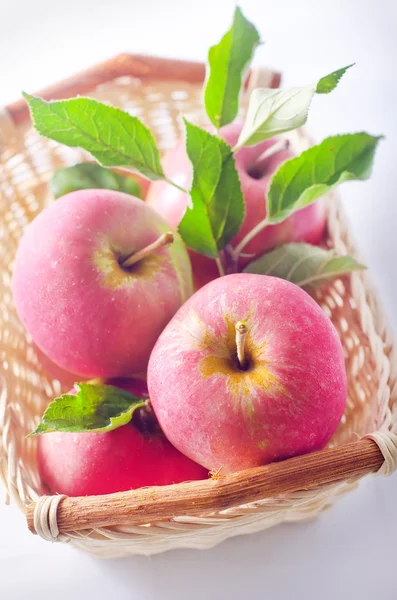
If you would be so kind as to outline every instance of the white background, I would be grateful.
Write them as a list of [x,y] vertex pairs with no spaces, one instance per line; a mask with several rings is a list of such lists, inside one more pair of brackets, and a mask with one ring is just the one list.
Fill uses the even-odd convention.
[[[397,520],[397,475],[388,480],[372,478],[318,520],[308,524],[281,526],[260,534],[230,540],[210,551],[177,551],[150,558],[141,557],[108,561],[97,561],[61,544],[50,545],[28,533],[22,515],[13,507],[0,506],[0,598],[5,600],[86,598],[105,599],[207,600],[218,599],[349,600],[362,599],[395,600],[397,596],[396,552]],[[345,184],[341,192],[363,255],[380,290],[395,329],[397,322],[396,233],[397,215],[396,116],[397,2],[390,0],[241,0],[240,5],[261,31],[266,44],[259,49],[255,62],[282,70],[285,84],[306,84],[332,70],[352,62],[357,63],[332,95],[315,99],[308,126],[316,138],[339,132],[367,131],[388,136],[379,150],[371,182]],[[0,0],[0,106],[18,98],[22,89],[31,92],[98,61],[126,51],[204,60],[208,46],[217,41],[230,23],[234,2],[227,0],[67,0]]]

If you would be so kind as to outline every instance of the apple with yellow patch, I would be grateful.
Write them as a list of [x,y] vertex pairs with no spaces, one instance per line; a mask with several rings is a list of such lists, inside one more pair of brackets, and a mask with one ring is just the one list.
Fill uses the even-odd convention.
[[195,293],[179,310],[160,336],[152,352],[148,369],[148,388],[153,407],[163,431],[174,446],[190,458],[209,469],[218,469],[224,474],[321,449],[327,444],[339,424],[346,403],[347,383],[342,347],[337,332],[329,318],[307,293],[292,283],[273,277],[251,274],[234,274],[214,280]]
[[146,371],[149,356],[158,336],[177,310],[192,293],[192,279],[190,261],[184,245],[177,233],[171,233],[169,224],[151,208],[139,199],[119,192],[107,190],[81,190],[65,195],[42,211],[27,228],[19,246],[15,262],[12,285],[15,304],[20,318],[36,344],[51,360],[64,369],[85,377],[116,377],[137,374]]

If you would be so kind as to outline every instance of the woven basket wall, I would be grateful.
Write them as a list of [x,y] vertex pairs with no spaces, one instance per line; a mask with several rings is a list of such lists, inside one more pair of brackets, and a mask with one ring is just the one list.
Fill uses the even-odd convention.
[[[50,200],[48,182],[54,169],[84,159],[83,152],[66,148],[38,136],[27,119],[16,126],[7,111],[0,112],[0,442],[0,474],[9,498],[24,510],[31,502],[37,502],[42,493],[36,471],[36,438],[25,439],[26,434],[33,430],[49,401],[61,392],[61,384],[45,373],[28,338],[15,313],[10,288],[12,265],[17,245],[24,228]],[[376,440],[390,464],[393,457],[397,415],[396,363],[392,359],[392,345],[382,311],[365,273],[356,273],[315,291],[314,297],[330,317],[338,331],[344,347],[349,386],[347,406],[340,426],[329,446],[340,446],[376,431],[382,432]],[[87,526],[78,530],[62,532],[56,537],[98,556],[110,557],[136,553],[148,554],[180,547],[208,548],[228,537],[267,528],[283,521],[298,521],[312,518],[356,485],[357,475],[350,479],[277,496],[196,516],[177,515],[159,522],[140,524],[93,528],[88,521]],[[137,115],[153,129],[161,149],[171,148],[181,133],[180,113],[199,125],[206,123],[202,107],[201,84],[178,79],[151,79],[122,76],[90,89],[89,95],[121,107]],[[339,201],[331,196],[326,200],[328,213],[328,244],[341,253],[356,253]],[[311,144],[305,132],[296,132],[291,137],[294,148],[299,151]]]

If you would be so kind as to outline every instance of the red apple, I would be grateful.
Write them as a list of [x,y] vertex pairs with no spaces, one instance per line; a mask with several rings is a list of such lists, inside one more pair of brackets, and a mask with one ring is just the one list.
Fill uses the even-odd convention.
[[[268,158],[262,165],[262,176],[258,178],[251,175],[252,167],[263,152],[277,142],[276,137],[253,146],[243,148],[235,154],[236,164],[240,179],[246,207],[246,217],[238,234],[231,243],[235,247],[266,215],[266,196],[271,177],[280,164],[294,155],[286,148]],[[290,242],[305,242],[313,244],[321,243],[325,228],[325,212],[321,200],[317,202],[295,213],[280,224],[267,227],[254,238],[244,249],[244,253],[254,255],[249,258],[241,257],[239,264],[241,268],[271,248]],[[189,199],[188,195],[162,181],[151,183],[146,201],[169,222],[176,229],[186,209]],[[168,178],[185,188],[189,189],[192,177],[192,169],[182,140],[164,156],[163,166]],[[214,261],[190,251],[195,288],[197,289],[219,275]],[[241,124],[232,124],[220,129],[219,135],[233,147],[236,143],[242,127]]]
[[[133,196],[109,190],[80,190],[60,198],[39,214],[27,228],[19,246],[15,261],[12,284],[15,304],[21,320],[37,345],[54,362],[64,369],[86,377],[101,377],[128,376],[144,372],[152,349],[159,334],[176,311],[192,292],[191,267],[186,249],[178,234],[167,234],[170,227],[150,206]],[[156,248],[157,242],[163,243],[174,242]]]
[[[209,475],[206,470],[182,454],[171,445],[159,428],[153,413],[147,413],[147,408],[136,409],[131,422],[112,431],[104,433],[72,433],[58,432],[41,434],[38,439],[37,459],[39,472],[43,486],[52,494],[65,494],[69,496],[100,495],[155,485],[167,485],[191,480],[204,479]],[[109,384],[116,385],[140,397],[147,397],[147,388],[145,382],[138,380],[116,380],[109,380]]]
[[224,474],[321,449],[327,444],[339,424],[346,402],[347,384],[343,352],[337,332],[329,318],[308,294],[292,283],[273,277],[249,274],[235,274],[216,279],[194,294],[179,310],[160,336],[151,355],[148,368],[148,388],[153,407],[166,437],[183,453],[209,469],[218,469]]

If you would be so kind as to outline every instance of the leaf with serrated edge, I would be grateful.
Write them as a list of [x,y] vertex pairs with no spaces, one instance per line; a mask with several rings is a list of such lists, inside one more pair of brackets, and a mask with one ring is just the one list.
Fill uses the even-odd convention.
[[193,180],[191,190],[191,205],[187,207],[186,211],[179,225],[178,230],[184,241],[191,249],[213,258],[217,257],[221,249],[225,247],[237,233],[244,218],[244,201],[238,176],[230,146],[221,139],[194,125],[185,120],[186,132],[186,147],[188,156],[193,168]]
[[283,133],[302,126],[306,122],[309,107],[315,90],[313,85],[300,88],[293,88],[286,90],[259,88],[252,91],[250,98],[246,118],[235,149],[245,146],[252,146],[275,135]]
[[265,254],[245,267],[244,272],[251,273],[269,275],[290,281],[301,287],[310,288],[357,270],[362,270],[367,268],[350,256],[338,256],[334,250],[329,250],[303,243],[290,243],[277,248]]
[[272,178],[267,197],[267,217],[269,223],[279,223],[288,217],[291,213],[308,205],[337,185],[347,180],[365,180],[370,176],[375,152],[378,143],[382,136],[373,136],[361,131],[361,133],[331,136],[318,145],[312,147],[296,157],[288,160],[280,166]]
[[53,401],[47,408],[38,427],[29,435],[35,435],[43,433],[58,431],[67,432],[107,432],[126,424],[131,420],[134,410],[145,404],[146,400],[137,397],[123,389],[109,385],[85,383],[75,383],[76,395],[64,394]]
[[250,63],[254,51],[260,40],[259,34],[255,28],[244,16],[239,7],[236,7],[232,26],[217,45],[211,47],[208,56],[208,69],[209,75],[205,85],[204,96],[205,108],[208,116],[217,129],[235,120],[238,110],[238,101],[244,73]]
[[255,145],[269,138],[292,130],[302,126],[306,123],[311,102],[315,93],[328,93],[334,89],[346,70],[353,65],[349,65],[322,78],[317,83],[302,87],[296,87],[284,90],[280,89],[258,88],[251,93],[246,118],[234,151],[242,147]]
[[76,164],[72,166],[58,169],[54,173],[52,179],[52,190],[54,198],[58,198],[68,193],[83,189],[108,189],[123,192],[141,198],[143,194],[138,183],[131,177],[121,175],[99,165],[94,163],[85,162]]
[[340,80],[347,70],[351,68],[356,63],[353,63],[343,68],[339,69],[320,79],[317,84],[316,90],[315,90],[317,94],[327,94],[334,90],[337,86]]
[[119,109],[88,98],[81,97],[64,100],[47,102],[39,98],[24,94],[29,106],[34,126],[41,135],[71,147],[79,147],[91,153],[102,166],[113,167],[129,167],[137,171],[150,180],[166,179],[160,161],[159,153],[154,137],[148,128],[137,118]]

